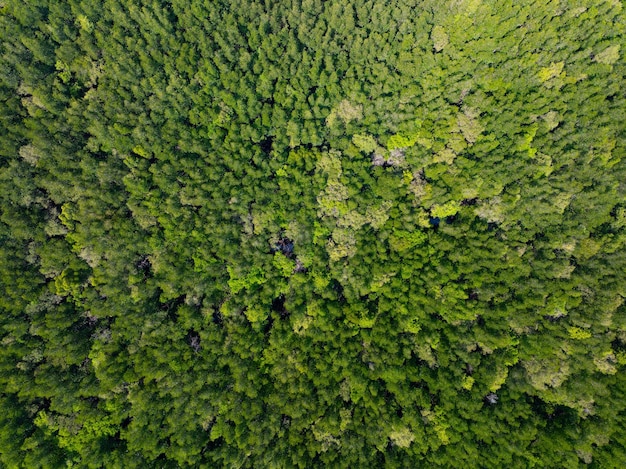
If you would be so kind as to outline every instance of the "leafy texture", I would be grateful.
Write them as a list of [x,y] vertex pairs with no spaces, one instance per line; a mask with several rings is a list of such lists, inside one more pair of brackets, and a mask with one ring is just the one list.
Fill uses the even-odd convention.
[[0,10],[0,467],[172,468],[181,467],[293,468],[538,467],[623,467],[626,460],[626,212],[624,12],[620,1],[304,0],[266,2],[115,0],[2,0]]

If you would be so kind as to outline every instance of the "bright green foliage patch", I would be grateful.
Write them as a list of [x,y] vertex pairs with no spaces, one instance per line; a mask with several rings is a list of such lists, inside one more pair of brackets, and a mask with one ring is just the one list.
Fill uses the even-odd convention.
[[620,44],[616,44],[608,47],[603,51],[598,54],[594,59],[596,62],[609,65],[612,65],[619,60],[620,56]]
[[360,150],[366,153],[370,153],[374,151],[378,146],[378,144],[375,138],[369,135],[361,135],[357,134],[352,137],[352,141]]

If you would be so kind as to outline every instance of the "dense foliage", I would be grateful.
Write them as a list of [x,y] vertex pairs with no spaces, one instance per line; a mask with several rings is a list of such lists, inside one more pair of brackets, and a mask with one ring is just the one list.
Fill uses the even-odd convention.
[[626,455],[626,149],[625,13],[620,0],[330,0],[230,1],[222,0],[0,0],[0,464],[4,467],[488,467],[623,467]]

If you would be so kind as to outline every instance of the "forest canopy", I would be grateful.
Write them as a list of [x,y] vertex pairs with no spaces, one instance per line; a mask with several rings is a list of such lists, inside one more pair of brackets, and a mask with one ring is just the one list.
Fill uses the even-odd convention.
[[60,467],[414,468],[419,467],[623,467],[626,457],[626,211],[626,17],[621,0],[277,0],[273,1],[179,0],[0,0],[0,465],[7,468]]

